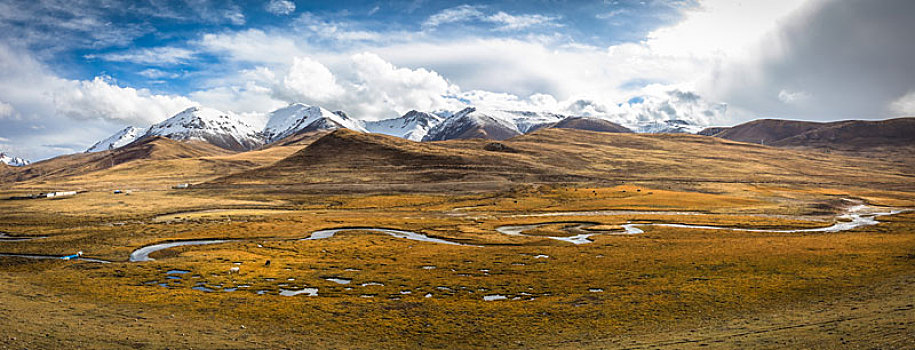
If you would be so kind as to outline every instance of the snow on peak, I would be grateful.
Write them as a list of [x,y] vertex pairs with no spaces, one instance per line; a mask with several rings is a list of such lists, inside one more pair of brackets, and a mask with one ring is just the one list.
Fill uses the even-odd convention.
[[461,138],[468,135],[479,136],[478,133],[467,133],[473,129],[488,130],[486,134],[495,139],[501,139],[529,132],[545,125],[550,125],[558,122],[567,117],[562,115],[544,112],[501,110],[483,110],[472,107],[467,107],[451,116],[430,130],[424,140],[428,141],[445,140],[455,138]]
[[311,106],[299,103],[295,103],[274,111],[269,114],[269,120],[264,131],[264,135],[268,143],[276,141],[297,133],[304,130],[308,130],[310,125],[316,129],[333,129],[339,127],[345,128],[361,132],[368,132],[361,122],[351,118],[342,112],[332,112],[326,109],[316,106]]
[[706,128],[703,126],[697,125],[689,121],[677,119],[671,120],[646,122],[635,127],[636,132],[641,133],[684,133],[695,134]]
[[98,142],[92,146],[86,151],[87,153],[104,151],[121,147],[134,141],[143,134],[143,130],[139,128],[130,126],[121,130],[107,138]]
[[428,131],[441,122],[444,118],[434,114],[412,110],[400,117],[383,120],[366,122],[365,126],[370,132],[400,137],[406,139],[414,141],[421,141]]
[[162,136],[181,141],[190,140],[206,141],[220,147],[235,150],[249,150],[263,144],[262,136],[259,130],[243,121],[235,114],[222,112],[211,108],[197,107],[191,107],[164,121],[154,125],[147,131],[146,136]]
[[27,160],[18,157],[10,156],[4,153],[0,152],[0,163],[12,166],[25,166],[30,164],[31,162]]

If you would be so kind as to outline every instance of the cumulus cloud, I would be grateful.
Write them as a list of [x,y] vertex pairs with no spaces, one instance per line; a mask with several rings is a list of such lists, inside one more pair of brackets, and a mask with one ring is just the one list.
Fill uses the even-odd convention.
[[55,90],[53,98],[57,112],[75,119],[101,119],[116,120],[137,125],[146,125],[160,121],[196,103],[184,97],[153,94],[145,89],[136,89],[129,87],[120,87],[103,77],[97,77],[92,80],[76,82],[74,88]]
[[275,15],[287,15],[292,13],[296,10],[296,5],[292,1],[284,0],[270,0],[265,6],[265,10]]
[[320,102],[326,102],[334,98],[341,96],[344,92],[342,87],[337,84],[334,74],[325,66],[319,62],[307,57],[296,57],[282,81],[281,86],[281,94],[292,100],[302,100]]
[[457,92],[457,87],[453,86],[438,73],[421,68],[413,69],[396,67],[375,54],[371,53],[360,53],[352,57],[353,66],[356,74],[354,102],[358,103],[365,112],[377,116],[393,113],[401,113],[411,109],[430,110],[445,107],[447,103],[444,96]]
[[194,102],[182,97],[154,94],[147,90],[119,86],[102,77],[84,81],[61,78],[24,50],[0,44],[0,98],[14,110],[14,117],[3,120],[0,136],[8,139],[18,147],[22,156],[32,159],[40,159],[61,153],[82,151],[92,143],[129,124],[142,125],[162,120]]
[[560,113],[601,118],[626,126],[634,130],[646,132],[663,130],[663,126],[674,125],[686,125],[685,130],[695,132],[705,127],[726,121],[726,114],[728,108],[727,104],[710,102],[694,92],[675,89],[663,91],[664,86],[653,86],[644,90],[645,94],[634,96],[622,103],[609,104],[605,101],[586,99],[572,99],[559,103]]

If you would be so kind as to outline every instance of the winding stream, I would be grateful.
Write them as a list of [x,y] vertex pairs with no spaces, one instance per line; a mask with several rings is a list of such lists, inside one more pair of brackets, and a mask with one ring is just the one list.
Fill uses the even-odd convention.
[[46,238],[46,236],[11,236],[6,232],[0,232],[0,242],[11,242],[28,241],[30,240]]
[[142,262],[155,260],[149,257],[149,254],[162,250],[179,246],[200,245],[205,245],[223,243],[230,241],[228,240],[189,240],[185,241],[176,241],[156,244],[142,247],[132,252],[129,257],[129,262]]
[[[580,232],[585,230],[589,227],[598,225],[597,223],[579,222],[552,222],[524,225],[501,226],[495,229],[500,233],[517,236],[540,237],[569,242],[575,244],[585,244],[594,242],[588,238],[595,235],[606,234],[624,235],[645,233],[639,227],[653,226],[696,229],[721,230],[749,232],[782,233],[838,232],[850,230],[860,227],[870,226],[878,224],[876,217],[897,214],[907,211],[907,209],[877,208],[864,205],[857,205],[848,209],[846,214],[839,215],[831,226],[806,229],[755,229],[701,225],[656,223],[629,223],[622,225],[623,230],[615,231],[605,231],[582,233],[570,236],[544,236],[526,235],[522,232],[546,225],[555,224],[578,224],[575,226],[562,229],[567,232]],[[608,212],[576,212],[574,216],[585,216],[584,213],[592,213],[592,215],[609,215]],[[546,214],[534,214],[529,216],[560,216],[559,213],[548,213]],[[696,212],[687,215],[698,215]]]
[[[509,225],[497,227],[496,231],[506,235],[545,238],[567,242],[578,245],[592,243],[591,237],[597,235],[631,235],[645,233],[641,228],[652,226],[697,229],[724,230],[750,232],[785,233],[824,232],[839,232],[878,224],[877,217],[905,212],[910,209],[880,208],[863,205],[857,205],[848,209],[846,213],[838,216],[833,224],[825,227],[804,229],[753,229],[733,227],[661,223],[629,223],[622,225],[620,230],[608,230],[588,231],[587,228],[602,224],[591,222],[551,222],[522,225]],[[361,227],[350,227],[314,231],[308,237],[297,240],[319,240],[334,237],[337,233],[347,231],[368,231],[386,234],[392,237],[439,244],[480,247],[479,246],[445,240],[428,236],[424,234],[408,231],[385,228]],[[148,255],[162,250],[182,246],[218,244],[238,240],[220,239],[175,241],[153,244],[136,249],[129,256],[129,262],[145,262],[154,260]],[[703,213],[685,212],[674,213],[667,212],[592,211],[594,212],[550,213],[518,215],[511,217],[554,216],[589,216],[654,214],[663,215],[708,215]],[[573,225],[562,229],[571,234],[568,236],[550,236],[528,235],[523,232],[550,224],[566,224]],[[0,253],[0,257],[17,257],[33,259],[65,259],[63,256]],[[11,237],[0,232],[0,239],[19,241],[33,239],[42,237]],[[107,263],[110,261],[81,257],[73,259],[91,262]]]
[[466,244],[430,237],[426,235],[415,232],[383,228],[373,228],[367,227],[365,228],[346,228],[330,229],[315,231],[307,238],[299,239],[302,240],[315,240],[331,238],[337,233],[345,231],[366,231],[383,233],[393,237],[425,242],[454,245],[469,246],[474,246],[472,245]]
[[68,256],[43,255],[31,254],[22,254],[0,253],[0,257],[14,257],[30,259],[47,260],[77,260],[90,262],[103,263],[110,263],[110,261],[103,260],[83,257],[68,258]]

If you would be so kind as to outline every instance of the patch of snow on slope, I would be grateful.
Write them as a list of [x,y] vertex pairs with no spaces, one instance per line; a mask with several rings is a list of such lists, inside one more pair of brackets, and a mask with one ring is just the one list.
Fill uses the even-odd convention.
[[412,110],[401,117],[377,121],[370,121],[365,123],[366,129],[373,133],[377,133],[394,136],[414,141],[421,141],[428,131],[441,122],[444,118],[434,114]]
[[10,156],[4,153],[0,152],[0,163],[12,166],[25,166],[30,164],[31,162],[27,160],[17,157]]
[[295,103],[274,111],[269,114],[269,120],[264,130],[264,134],[268,143],[293,135],[320,120],[325,120],[325,125],[331,126],[335,124],[348,129],[361,132],[367,132],[361,121],[350,118],[344,113],[335,113],[323,108],[316,106],[311,106],[299,103]]
[[177,140],[194,140],[205,141],[224,148],[235,149],[251,149],[263,143],[260,131],[243,121],[235,114],[222,112],[214,109],[201,107],[191,107],[162,122],[154,125],[147,131],[146,136],[162,136]]
[[98,152],[118,148],[128,144],[134,141],[143,134],[143,130],[132,126],[126,128],[121,130],[109,137],[98,142],[89,148],[86,152]]

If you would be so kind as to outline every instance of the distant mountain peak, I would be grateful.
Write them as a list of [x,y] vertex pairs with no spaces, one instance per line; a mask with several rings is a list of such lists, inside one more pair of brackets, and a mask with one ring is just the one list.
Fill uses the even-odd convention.
[[301,132],[320,130],[343,128],[354,130],[360,132],[367,132],[360,121],[351,118],[342,111],[332,112],[318,106],[312,106],[300,103],[293,103],[288,106],[278,109],[270,113],[268,122],[264,132],[267,144]]
[[86,152],[98,152],[118,148],[133,142],[143,134],[143,130],[139,128],[131,126],[129,126],[98,142],[89,148]]
[[0,152],[0,163],[5,164],[11,166],[25,166],[31,164],[31,162],[22,158],[8,155],[6,153]]
[[499,110],[484,110],[473,107],[467,107],[446,119],[428,132],[422,141],[435,141],[455,139],[481,138],[497,140],[501,140],[520,135],[544,126],[554,124],[567,117],[562,115],[546,112]]
[[223,148],[237,151],[250,150],[263,144],[263,139],[260,131],[243,121],[235,114],[222,112],[216,109],[201,107],[191,107],[170,118],[151,127],[144,136],[163,136],[174,140],[185,141],[191,140],[204,141]]
[[434,114],[415,110],[411,110],[400,117],[384,120],[364,122],[366,129],[373,133],[376,133],[400,137],[406,139],[416,141],[421,141],[428,131],[440,123],[444,118]]

